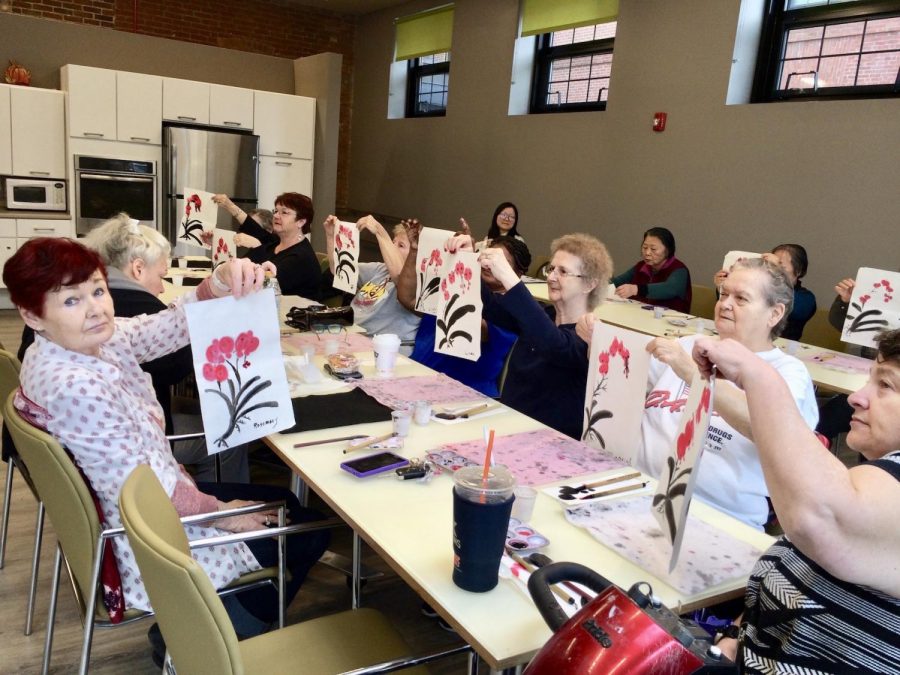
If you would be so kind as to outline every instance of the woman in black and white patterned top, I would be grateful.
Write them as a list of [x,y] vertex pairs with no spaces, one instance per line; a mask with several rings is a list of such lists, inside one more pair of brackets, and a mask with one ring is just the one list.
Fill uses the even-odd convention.
[[854,410],[846,443],[869,461],[849,469],[821,445],[800,416],[781,377],[736,341],[699,340],[694,348],[694,358],[707,375],[715,364],[719,373],[746,391],[753,433],[772,500],[785,534],[759,560],[750,578],[739,629],[724,632],[731,637],[718,643],[728,655],[735,656],[744,673],[900,673],[900,529],[896,524],[900,498],[900,329],[878,336],[878,356],[866,385],[847,399]]

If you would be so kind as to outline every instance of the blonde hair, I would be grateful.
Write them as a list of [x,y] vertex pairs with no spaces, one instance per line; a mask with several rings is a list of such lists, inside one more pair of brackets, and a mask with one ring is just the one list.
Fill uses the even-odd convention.
[[600,304],[606,292],[613,269],[613,261],[605,245],[598,239],[590,235],[579,233],[565,235],[554,240],[551,244],[551,258],[558,251],[564,251],[578,257],[582,263],[582,273],[585,280],[596,282],[596,286],[588,295],[588,309],[593,309]]
[[155,229],[136,223],[125,213],[120,213],[90,231],[83,241],[84,245],[96,251],[106,264],[122,271],[134,260],[141,259],[148,265],[156,263],[160,258],[169,256],[171,247],[166,238]]

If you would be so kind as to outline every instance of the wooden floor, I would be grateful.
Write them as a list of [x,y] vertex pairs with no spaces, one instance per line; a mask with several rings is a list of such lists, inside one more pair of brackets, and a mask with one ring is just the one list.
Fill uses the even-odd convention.
[[[0,572],[0,675],[40,673],[52,568],[56,542],[51,523],[46,525],[42,552],[34,633],[30,636],[23,635],[33,545],[36,504],[22,477],[15,473],[5,567]],[[422,616],[419,597],[373,553],[368,551],[364,563],[385,572],[384,577],[368,581],[363,590],[362,605],[379,609],[387,615],[417,653],[428,653],[460,644],[458,637],[441,629],[435,620]],[[152,620],[145,620],[129,626],[95,631],[90,668],[92,673],[141,675],[160,672],[152,663],[146,634]],[[288,624],[350,608],[350,592],[343,574],[320,564],[315,567],[288,611]],[[82,639],[82,626],[66,579],[60,589],[50,673],[76,673]],[[7,350],[15,352],[18,347],[22,324],[16,312],[0,310],[0,339]],[[431,666],[431,672],[441,675],[466,672],[466,656],[457,656]],[[287,474],[253,466],[253,480],[287,483]],[[350,556],[350,537],[348,529],[334,533],[332,550]],[[7,465],[1,464],[0,484],[5,485]],[[297,672],[303,672],[302,664],[298,664]]]

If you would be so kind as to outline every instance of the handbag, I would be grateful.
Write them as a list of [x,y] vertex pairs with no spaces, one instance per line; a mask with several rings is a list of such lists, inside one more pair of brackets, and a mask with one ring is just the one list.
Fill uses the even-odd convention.
[[304,308],[292,307],[287,314],[286,324],[301,331],[311,331],[316,324],[330,325],[335,324],[345,326],[353,326],[354,315],[352,307],[348,306],[331,308],[320,305],[313,305]]

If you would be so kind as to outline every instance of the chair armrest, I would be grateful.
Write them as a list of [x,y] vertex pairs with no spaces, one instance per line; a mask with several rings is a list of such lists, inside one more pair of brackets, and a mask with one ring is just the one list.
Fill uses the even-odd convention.
[[431,654],[417,657],[413,656],[394,659],[352,670],[343,672],[341,675],[373,675],[383,673],[388,673],[428,663],[462,653],[473,652],[473,648],[469,644],[464,644],[459,646]]
[[286,535],[302,533],[331,528],[346,525],[338,516],[324,520],[307,522],[277,527],[264,528],[247,532],[235,533],[193,540],[189,542],[189,548],[193,549],[265,538],[271,538]]
[[194,439],[201,438],[205,438],[205,432],[191,432],[193,433],[179,434],[167,435],[166,440],[170,442],[174,442]]
[[193,524],[213,521],[218,519],[235,515],[242,515],[270,509],[283,509],[285,505],[285,500],[277,500],[269,502],[263,502],[246,506],[233,508],[181,517],[180,519],[183,524]]

